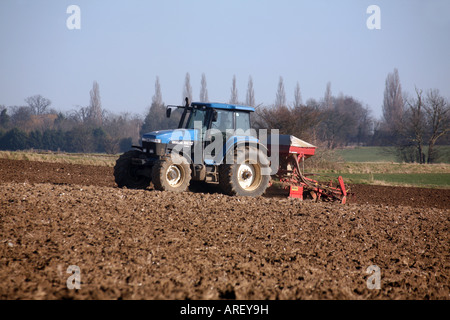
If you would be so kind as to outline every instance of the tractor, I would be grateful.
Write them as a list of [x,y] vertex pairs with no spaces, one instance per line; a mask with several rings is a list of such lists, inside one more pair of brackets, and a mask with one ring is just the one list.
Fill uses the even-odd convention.
[[156,131],[143,134],[140,146],[132,146],[132,150],[126,152],[119,157],[114,168],[115,181],[119,187],[136,188],[147,188],[151,182],[156,190],[179,192],[185,192],[192,181],[197,181],[218,184],[221,190],[227,195],[248,196],[259,196],[263,194],[269,185],[271,172],[269,159],[267,155],[267,147],[259,141],[250,126],[250,114],[256,110],[251,107],[231,104],[190,102],[186,97],[184,106],[167,106],[166,115],[170,117],[173,109],[182,109],[182,115],[177,129]]

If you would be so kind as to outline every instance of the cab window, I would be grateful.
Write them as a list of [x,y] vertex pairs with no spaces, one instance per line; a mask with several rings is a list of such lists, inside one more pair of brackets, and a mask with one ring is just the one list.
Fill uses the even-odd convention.
[[250,114],[247,112],[236,112],[236,129],[240,129],[244,131],[246,131],[250,129]]
[[195,108],[191,110],[190,114],[186,127],[186,129],[193,129],[195,125],[195,122],[199,121],[202,125],[202,130],[205,131],[206,131],[206,111],[201,109],[200,109]]
[[217,109],[217,121],[212,122],[211,128],[220,130],[223,134],[225,134],[227,129],[230,130],[234,130],[233,111],[221,110]]

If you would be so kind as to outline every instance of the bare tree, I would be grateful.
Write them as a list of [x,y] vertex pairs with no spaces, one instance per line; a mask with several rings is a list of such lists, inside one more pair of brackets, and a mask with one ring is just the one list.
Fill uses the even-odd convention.
[[[401,122],[397,122],[395,129],[396,138],[392,139],[396,148],[397,154],[401,160],[409,162],[432,163],[436,161],[437,156],[435,146],[438,139],[450,131],[450,109],[448,101],[440,95],[438,90],[430,90],[425,98],[421,89],[415,88],[415,97],[411,99],[407,98],[403,98],[405,102],[405,107],[401,118]],[[425,150],[424,146],[428,141],[428,153],[426,158],[425,154]]]
[[132,114],[128,112],[123,112],[118,116],[114,116],[117,118],[118,126],[120,129],[120,136],[123,140],[123,138],[131,138],[133,142],[138,143],[140,138],[140,128],[142,127],[143,121],[140,115],[136,114]]
[[329,110],[333,108],[333,98],[331,88],[331,82],[328,82],[326,86],[325,94],[324,95],[323,108],[327,110]]
[[320,110],[314,106],[301,106],[297,108],[289,108],[286,106],[281,106],[277,107],[263,107],[256,109],[256,116],[254,120],[255,129],[278,129],[281,134],[289,134],[311,142],[315,138],[315,130],[321,120],[321,110]]
[[160,106],[164,104],[163,102],[161,88],[159,78],[157,75],[155,82],[155,92],[152,98],[152,104],[158,105]]
[[233,75],[231,91],[231,94],[229,102],[231,104],[238,104],[238,92],[236,84],[236,77],[237,76]]
[[427,94],[427,102],[424,107],[426,112],[429,131],[430,136],[428,142],[428,163],[433,163],[436,158],[435,149],[434,147],[438,139],[442,137],[450,131],[450,106],[449,101],[440,95],[439,91],[436,89],[434,90],[430,90]]
[[250,106],[255,107],[255,97],[253,85],[253,81],[251,76],[249,76],[247,92],[246,97],[246,105]]
[[6,129],[8,127],[10,119],[10,117],[7,113],[7,109],[4,105],[0,106],[0,111],[1,109],[0,116],[0,128]]
[[296,120],[296,124],[294,128],[295,135],[302,138],[315,144],[317,143],[317,130],[322,120],[322,111],[317,107],[313,105],[302,105],[293,108],[293,115]]
[[279,107],[286,106],[286,97],[284,85],[283,78],[280,76],[277,90],[275,103],[275,107]]
[[44,114],[47,108],[51,103],[52,102],[48,99],[47,99],[40,95],[35,95],[29,97],[25,99],[25,101],[33,112],[33,114],[38,115]]
[[77,123],[87,123],[89,120],[89,106],[85,107],[81,106],[77,106],[77,109],[69,111],[68,113],[68,117],[73,121]]
[[102,124],[102,108],[100,94],[98,82],[94,81],[93,86],[90,92],[89,116],[89,119],[91,123],[97,126],[101,126]]
[[107,154],[115,154],[119,152],[119,144],[122,137],[123,136],[124,122],[122,117],[118,117],[112,114],[110,114],[104,118],[103,124],[103,128],[105,132],[105,135],[102,140],[102,146]]
[[362,108],[359,113],[357,133],[356,137],[356,141],[358,144],[369,143],[370,143],[370,141],[373,136],[375,121],[372,117],[370,108],[367,106]]
[[189,102],[192,102],[192,88],[190,82],[190,74],[188,73],[186,73],[184,86],[183,89],[182,105],[184,105],[186,96],[189,100]]
[[296,118],[293,114],[292,110],[284,106],[280,106],[276,108],[270,107],[262,107],[257,109],[256,112],[258,119],[256,119],[256,127],[260,129],[278,129],[281,134],[291,134],[295,135],[294,130],[296,126]]
[[422,94],[422,90],[415,88],[416,95],[416,99],[406,99],[405,101],[408,108],[403,116],[403,125],[400,131],[400,133],[407,139],[403,139],[407,142],[402,144],[402,149],[406,151],[408,146],[411,144],[416,148],[417,154],[410,155],[410,158],[414,159],[418,159],[421,164],[425,163],[425,155],[423,151],[423,147],[425,130],[426,125],[425,120],[425,116],[423,111],[424,105]]
[[302,104],[302,98],[300,88],[299,82],[297,82],[294,93],[294,108],[299,108]]
[[321,102],[320,110],[323,112],[320,115],[320,124],[318,133],[320,141],[327,144],[327,148],[332,149],[353,143],[361,143],[363,137],[367,136],[368,129],[367,127],[370,123],[369,110],[362,105],[359,101],[350,96],[345,96],[341,94],[337,97],[331,97],[332,106],[326,107],[325,99]]
[[382,107],[384,123],[386,124],[386,128],[390,133],[395,133],[396,128],[398,128],[400,124],[404,109],[404,103],[402,94],[402,90],[399,77],[398,70],[395,68],[393,73],[389,73],[386,79],[385,84],[384,98]]
[[[157,130],[161,130],[173,128],[176,128],[179,120],[180,112],[177,110],[175,110],[170,118],[166,118],[166,109],[164,103],[162,99],[162,95],[158,76],[155,82],[155,92],[152,98],[152,102],[145,117],[143,124],[140,128],[141,134],[152,131]],[[186,89],[191,88],[189,83],[190,79],[188,76],[186,79]],[[184,93],[189,94],[189,92],[187,91]]]
[[[155,130],[164,129],[162,124],[166,121],[164,104],[162,98],[161,88],[160,86],[159,77],[156,77],[155,84],[155,90],[149,110],[145,118],[141,129],[143,133]],[[187,77],[187,83],[189,86],[189,77]]]
[[206,77],[204,73],[202,75],[201,81],[200,98],[200,102],[209,102],[207,86]]
[[33,111],[32,111],[31,107],[25,106],[12,106],[14,107],[10,107],[12,111],[12,114],[10,118],[11,124],[14,128],[15,127],[19,128],[25,131],[28,131],[32,126]]

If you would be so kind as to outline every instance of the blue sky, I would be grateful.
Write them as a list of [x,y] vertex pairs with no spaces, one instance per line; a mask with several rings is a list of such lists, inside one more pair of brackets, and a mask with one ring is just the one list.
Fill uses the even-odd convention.
[[[153,97],[155,78],[159,76],[165,104],[179,104],[182,100],[182,91],[186,72],[190,73],[194,101],[199,97],[201,74],[205,72],[210,101],[225,102],[229,101],[232,76],[236,75],[240,101],[244,101],[249,75],[253,77],[256,103],[268,105],[274,103],[279,76],[283,77],[288,102],[293,101],[295,84],[299,82],[304,102],[310,98],[320,99],[324,94],[327,82],[331,82],[332,93],[351,95],[369,107],[376,118],[380,116],[386,75],[397,68],[404,91],[412,93],[415,85],[423,89],[437,88],[445,97],[450,97],[450,0],[419,1],[415,0],[368,1],[362,0],[324,1],[274,0],[180,0],[151,1],[137,0],[122,1],[89,0],[0,0],[0,105],[25,105],[24,99],[37,93],[52,100],[52,108],[65,111],[89,104],[89,92],[95,79],[99,84],[103,107],[116,113],[127,112],[145,114]],[[70,30],[66,27],[67,7],[73,4],[79,6],[81,11],[81,30]],[[381,30],[369,30],[365,23],[370,16],[365,9],[373,3],[381,8]]]

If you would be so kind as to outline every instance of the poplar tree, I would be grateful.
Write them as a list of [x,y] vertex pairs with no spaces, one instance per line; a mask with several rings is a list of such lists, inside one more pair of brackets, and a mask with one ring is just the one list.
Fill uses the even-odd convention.
[[233,75],[231,91],[231,94],[229,102],[231,104],[238,104],[238,92],[236,84],[236,77],[237,76]]
[[300,88],[299,82],[297,82],[294,93],[294,108],[300,108],[302,104],[302,98]]
[[281,107],[286,106],[286,97],[283,79],[280,75],[277,92],[276,94],[275,107]]
[[190,74],[188,73],[186,73],[184,86],[183,89],[182,105],[186,104],[185,103],[185,98],[187,97],[189,100],[189,102],[192,102],[192,88],[190,82]]
[[149,110],[145,118],[141,129],[141,133],[150,132],[156,130],[166,129],[165,124],[166,121],[164,104],[162,98],[161,88],[159,80],[159,77],[156,77],[155,84],[155,90]]
[[102,116],[102,108],[99,87],[98,82],[94,81],[93,86],[90,92],[90,102],[88,110],[88,117],[91,123],[95,125],[96,126],[101,126],[103,121]]
[[253,85],[253,81],[251,76],[249,76],[247,91],[246,100],[246,105],[254,107],[255,105],[255,97]]
[[200,102],[209,102],[207,86],[206,77],[204,73],[202,75],[201,81],[200,98]]
[[394,135],[400,124],[402,116],[404,112],[404,103],[402,95],[402,90],[400,82],[398,70],[394,69],[393,73],[389,73],[386,79],[385,84],[384,98],[382,107],[384,123],[388,132]]

